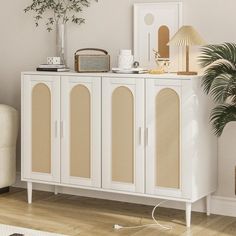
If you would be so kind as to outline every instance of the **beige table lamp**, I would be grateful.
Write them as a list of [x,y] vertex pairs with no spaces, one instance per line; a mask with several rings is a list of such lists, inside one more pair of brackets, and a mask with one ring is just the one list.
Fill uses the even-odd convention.
[[181,71],[176,74],[181,75],[197,75],[197,72],[193,72],[189,71],[189,47],[191,46],[200,45],[204,45],[205,43],[205,42],[201,37],[197,31],[191,26],[189,26],[185,25],[180,28],[177,33],[173,36],[168,44],[168,45],[182,47],[186,47],[186,71]]

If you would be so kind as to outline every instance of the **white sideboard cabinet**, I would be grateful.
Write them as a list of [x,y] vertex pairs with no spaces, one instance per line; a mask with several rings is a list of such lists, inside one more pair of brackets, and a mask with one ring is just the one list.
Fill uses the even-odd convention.
[[101,192],[122,194],[134,196],[184,202],[186,206],[186,225],[190,227],[192,203],[202,198],[206,198],[207,208],[207,214],[210,215],[210,197],[217,187],[217,141],[212,131],[209,122],[209,117],[213,102],[202,91],[200,77],[196,76],[178,76],[174,74],[152,75],[121,75],[109,73],[88,74],[43,72],[22,72],[22,180],[27,182],[28,194],[28,202],[32,203],[32,184],[37,183],[76,188],[87,189]]

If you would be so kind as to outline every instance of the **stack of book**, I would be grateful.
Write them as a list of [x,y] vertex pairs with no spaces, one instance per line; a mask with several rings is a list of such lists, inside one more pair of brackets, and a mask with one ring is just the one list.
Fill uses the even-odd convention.
[[59,72],[67,72],[71,70],[68,68],[63,64],[41,64],[41,66],[40,64],[36,70],[39,71],[44,71]]

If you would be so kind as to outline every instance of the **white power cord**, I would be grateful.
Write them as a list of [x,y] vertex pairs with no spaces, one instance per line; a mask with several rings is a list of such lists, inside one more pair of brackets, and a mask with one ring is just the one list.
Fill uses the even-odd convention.
[[155,217],[155,215],[154,215],[157,208],[164,203],[168,201],[163,201],[159,203],[153,208],[152,213],[152,218],[155,223],[153,224],[148,224],[137,226],[133,226],[127,227],[116,224],[112,227],[117,230],[124,229],[134,229],[148,227],[154,226],[158,227],[157,226],[165,230],[171,230],[172,228],[172,226],[168,225],[163,225],[159,223]]

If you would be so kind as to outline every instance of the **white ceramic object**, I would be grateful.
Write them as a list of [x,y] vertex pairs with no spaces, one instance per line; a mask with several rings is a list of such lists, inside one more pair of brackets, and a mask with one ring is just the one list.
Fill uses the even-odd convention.
[[134,58],[132,54],[131,50],[122,50],[121,49],[120,54],[118,58],[118,67],[121,69],[128,69],[132,68],[134,60]]

